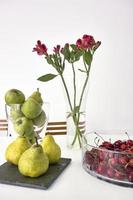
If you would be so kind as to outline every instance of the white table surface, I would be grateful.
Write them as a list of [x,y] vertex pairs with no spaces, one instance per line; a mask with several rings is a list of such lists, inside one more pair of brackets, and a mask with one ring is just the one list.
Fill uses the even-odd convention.
[[[0,184],[0,200],[16,199],[23,200],[57,200],[55,199],[64,200],[75,200],[73,199],[79,200],[83,199],[84,200],[96,200],[98,199],[103,200],[107,199],[108,200],[127,200],[132,199],[133,192],[133,188],[128,188],[115,185],[105,182],[93,177],[86,172],[82,167],[81,160],[81,151],[79,150],[71,150],[66,147],[66,143],[65,142],[66,136],[55,136],[55,138],[59,145],[61,146],[62,150],[62,157],[65,157],[72,158],[72,162],[71,163],[52,185],[46,190],[42,190],[22,187],[3,184]],[[5,137],[0,137],[0,164],[4,163],[5,161],[4,155],[5,149],[10,141],[10,139]]]

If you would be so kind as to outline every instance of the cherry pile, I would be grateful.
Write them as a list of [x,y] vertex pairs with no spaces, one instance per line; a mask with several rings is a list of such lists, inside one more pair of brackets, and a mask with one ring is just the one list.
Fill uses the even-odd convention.
[[89,150],[86,151],[84,155],[83,163],[89,170],[93,171],[98,174],[114,179],[127,181],[132,182],[133,182],[133,140],[129,139],[125,141],[119,140],[118,140],[113,143],[107,141],[103,141],[101,145],[99,145],[95,148],[92,148],[89,152]]

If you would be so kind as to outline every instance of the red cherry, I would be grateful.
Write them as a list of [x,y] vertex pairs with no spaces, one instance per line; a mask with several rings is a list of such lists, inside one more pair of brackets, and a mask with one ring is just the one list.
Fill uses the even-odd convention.
[[114,145],[115,148],[120,147],[120,146],[122,143],[122,141],[120,140],[116,140],[118,141],[115,141],[113,145]]
[[131,172],[128,177],[128,180],[131,182],[133,182],[133,172]]
[[126,141],[126,143],[128,147],[132,147],[133,145],[133,140],[130,139]]
[[86,151],[84,157],[84,162],[90,165],[93,163],[94,159],[94,158],[90,152],[88,151]]
[[102,162],[105,158],[104,153],[101,149],[98,154],[100,162],[101,160]]
[[130,159],[128,164],[133,167],[133,158],[131,159]]
[[129,159],[127,156],[123,156],[119,158],[118,161],[120,165],[126,165],[128,163]]
[[125,151],[131,154],[133,154],[133,148],[129,149],[128,149]]
[[111,178],[115,177],[114,176],[114,170],[112,169],[108,169],[107,172],[107,176]]
[[115,159],[116,158],[110,158],[112,159],[108,159],[110,160],[108,161],[111,166],[115,166],[117,163]]
[[104,141],[102,144],[102,146],[103,146],[107,149],[112,150],[113,149],[113,145],[109,142],[108,141]]
[[109,158],[113,158],[114,157],[114,153],[113,152],[109,152],[108,155]]
[[122,173],[118,171],[116,171],[115,174],[115,178],[121,180],[123,180],[125,177],[126,176]]
[[99,162],[96,158],[93,163],[90,167],[90,170],[95,171],[97,171],[99,164]]
[[126,165],[125,168],[126,173],[131,174],[129,173],[133,172],[133,167],[129,165]]
[[126,151],[127,145],[125,143],[125,142],[120,145],[120,150],[124,151],[125,149]]
[[104,162],[100,162],[100,163],[97,169],[97,173],[102,174],[102,175],[106,173],[106,164]]

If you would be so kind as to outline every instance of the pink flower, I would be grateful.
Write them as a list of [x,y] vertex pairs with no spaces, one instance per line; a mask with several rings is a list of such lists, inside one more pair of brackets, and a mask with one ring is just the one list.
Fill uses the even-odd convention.
[[94,39],[93,36],[89,35],[83,35],[82,39],[78,39],[76,43],[77,47],[79,48],[86,49],[90,49],[96,44]]
[[80,48],[81,46],[82,48],[82,40],[80,39],[78,39],[76,43],[76,46]]
[[47,55],[48,55],[47,52],[47,48],[45,44],[42,44],[40,40],[38,40],[36,45],[37,46],[33,48],[33,52],[37,52],[38,55],[44,55],[42,54]]
[[54,47],[53,51],[58,54],[60,51],[60,47],[62,46],[58,45],[55,47]]
[[93,37],[94,36],[88,35],[83,35],[82,40],[82,44],[83,48],[89,49],[87,48],[91,49],[95,44],[95,41]]

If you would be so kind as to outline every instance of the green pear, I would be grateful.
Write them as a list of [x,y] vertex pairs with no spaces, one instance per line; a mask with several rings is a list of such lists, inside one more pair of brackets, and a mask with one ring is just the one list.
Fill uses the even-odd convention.
[[24,116],[21,110],[21,105],[19,104],[13,104],[11,105],[10,114],[10,120],[11,118],[12,122],[15,122],[16,119],[20,117],[23,117]]
[[37,177],[45,173],[48,169],[49,165],[49,161],[47,156],[44,152],[41,145],[33,145],[33,146],[24,152],[19,160],[18,167],[20,173],[25,176],[33,177]]
[[41,96],[41,93],[39,92],[39,88],[37,88],[37,91],[33,92],[33,94],[28,98],[33,98],[35,100],[41,105],[43,105],[43,100]]
[[54,164],[58,162],[61,156],[61,150],[59,146],[55,141],[53,136],[51,135],[46,135],[43,139],[41,144],[45,153],[48,155],[49,161],[50,164]]
[[42,110],[41,114],[37,117],[38,118],[33,119],[33,124],[38,127],[41,127],[45,124],[46,120],[46,115],[44,111]]
[[30,143],[33,144],[36,142],[35,136],[36,137],[37,137],[35,131],[34,131],[29,134],[31,135],[26,136]]
[[12,90],[7,91],[5,95],[5,101],[7,105],[16,104],[20,104],[24,103],[25,99],[25,97],[23,93],[19,90],[15,89],[10,89]]
[[21,109],[22,112],[27,118],[32,119],[36,118],[37,117],[41,114],[42,110],[41,106],[37,101],[32,98],[30,98],[26,101],[25,102],[22,106]]
[[29,149],[31,145],[27,139],[28,138],[22,137],[19,136],[18,138],[8,145],[8,146],[5,153],[5,157],[7,161],[15,165],[18,165],[18,162],[20,158],[24,151],[28,149],[28,147]]
[[33,131],[34,130],[33,125],[33,124],[32,120],[29,119],[25,117],[21,117],[17,119],[14,124],[14,129],[18,134],[22,136],[26,136],[30,135]]

